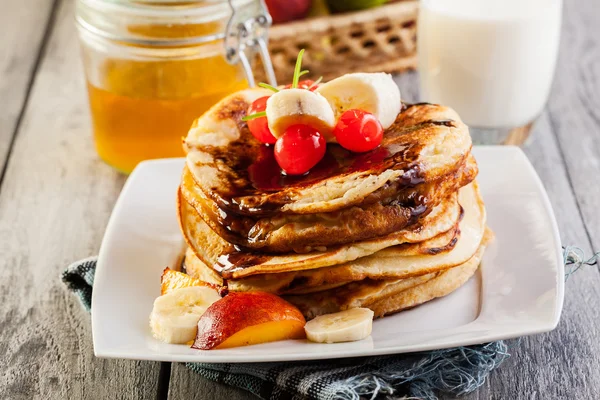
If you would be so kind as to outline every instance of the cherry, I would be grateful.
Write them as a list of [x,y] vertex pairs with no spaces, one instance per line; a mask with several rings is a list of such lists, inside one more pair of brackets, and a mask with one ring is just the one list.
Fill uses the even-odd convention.
[[[311,91],[315,91],[318,87],[318,85],[313,85],[315,82],[312,80],[305,80],[298,82],[297,88],[302,89],[307,89]],[[290,89],[292,86],[292,84],[289,84],[284,87],[286,89]]]
[[379,121],[373,114],[357,109],[352,109],[344,112],[339,119],[334,129],[334,134],[339,144],[343,147],[354,152],[367,152],[379,146],[383,137],[383,129]]
[[275,157],[277,162],[284,172],[289,175],[300,175],[306,173],[322,159],[326,150],[326,142],[322,135],[315,129],[307,125],[291,125],[276,142],[274,150]]
[[[267,116],[257,118],[253,119],[247,121],[248,127],[253,136],[262,143],[269,144],[274,144],[277,140],[272,134],[268,126]],[[256,113],[265,111],[266,107],[266,103],[269,97],[270,96],[264,96],[254,101],[248,110],[247,115],[255,114]]]

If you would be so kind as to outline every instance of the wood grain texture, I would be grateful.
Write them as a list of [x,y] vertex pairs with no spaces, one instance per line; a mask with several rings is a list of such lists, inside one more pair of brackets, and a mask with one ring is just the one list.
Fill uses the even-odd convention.
[[60,5],[45,56],[38,72],[1,189],[0,204],[0,399],[141,399],[156,398],[159,363],[96,359],[93,354],[89,316],[63,287],[59,273],[73,260],[97,253],[109,215],[125,179],[98,160],[92,142],[76,32],[73,21],[73,0],[63,0]]
[[259,398],[251,393],[244,390],[207,380],[201,377],[197,374],[186,368],[184,364],[176,363],[172,363],[171,377],[169,391],[169,400],[232,400],[253,400]]
[[2,107],[0,111],[0,167],[4,166],[14,132],[20,117],[42,46],[46,29],[50,22],[54,1],[44,0],[25,0],[21,1],[9,1],[4,3],[0,12],[0,96]]
[[588,236],[596,251],[600,251],[600,64],[600,8],[597,1],[589,0],[570,0],[565,2],[561,53],[557,68],[553,94],[548,104],[549,120],[559,144],[568,172],[568,181],[576,195],[577,203],[585,223]]

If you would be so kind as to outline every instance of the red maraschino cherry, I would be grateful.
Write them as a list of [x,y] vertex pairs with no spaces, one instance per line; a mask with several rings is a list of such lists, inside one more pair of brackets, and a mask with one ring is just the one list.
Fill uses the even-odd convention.
[[372,150],[381,144],[383,136],[383,129],[380,122],[373,114],[357,109],[352,109],[344,112],[340,117],[334,129],[334,134],[338,143],[343,147],[354,152],[366,152]]
[[276,142],[274,150],[275,157],[277,162],[284,172],[289,175],[301,175],[307,172],[319,162],[324,156],[326,149],[326,142],[322,135],[315,129],[307,125],[291,125],[285,132]]
[[[262,116],[260,117],[247,120],[248,127],[253,136],[262,143],[267,144],[274,144],[277,139],[272,134],[268,126],[267,116]],[[269,97],[270,96],[264,96],[254,101],[248,110],[247,115],[265,112],[266,108],[266,103]]]

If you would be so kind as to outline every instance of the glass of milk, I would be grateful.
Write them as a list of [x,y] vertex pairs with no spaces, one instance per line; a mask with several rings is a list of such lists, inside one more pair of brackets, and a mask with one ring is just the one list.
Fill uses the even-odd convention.
[[562,0],[421,0],[418,28],[418,63],[422,100],[430,102],[443,104],[454,108],[468,125],[479,128],[516,128],[532,122],[542,111],[548,97],[554,73],[559,44],[562,13]]

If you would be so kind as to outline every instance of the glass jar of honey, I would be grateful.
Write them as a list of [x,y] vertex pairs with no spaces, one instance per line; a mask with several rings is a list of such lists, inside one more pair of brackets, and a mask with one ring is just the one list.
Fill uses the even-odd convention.
[[192,122],[221,98],[233,92],[247,87],[248,83],[241,64],[234,65],[226,60],[223,37],[232,13],[231,4],[246,13],[258,12],[259,1],[247,0],[228,1],[223,0],[201,1],[189,1],[77,0],[77,25],[81,40],[95,142],[98,154],[106,162],[122,172],[129,173],[141,161],[146,159],[183,156],[181,138],[185,136]]

